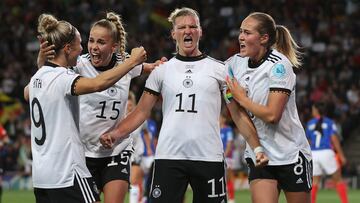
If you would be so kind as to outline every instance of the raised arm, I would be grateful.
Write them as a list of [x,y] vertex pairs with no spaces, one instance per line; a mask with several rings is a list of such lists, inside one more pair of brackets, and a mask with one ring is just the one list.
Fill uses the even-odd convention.
[[162,64],[167,61],[169,60],[165,57],[160,58],[162,59],[157,60],[153,63],[143,63],[144,68],[144,72],[147,73],[151,73],[155,68],[161,64]]
[[115,129],[105,134],[100,137],[100,141],[103,146],[107,148],[111,148],[115,140],[124,138],[130,134],[130,133],[136,129],[150,116],[151,112],[152,109],[156,102],[158,98],[158,97],[154,95],[147,92],[144,92],[140,100],[135,109],[131,113],[127,115],[127,117],[121,121]]
[[128,72],[134,67],[139,64],[146,60],[146,52],[142,46],[138,48],[134,48],[131,53],[131,57],[127,59],[124,63],[119,64],[113,68],[104,72],[100,74],[94,78],[88,78],[82,77],[75,83],[74,91],[76,95],[80,95],[104,90],[110,87],[120,79]]

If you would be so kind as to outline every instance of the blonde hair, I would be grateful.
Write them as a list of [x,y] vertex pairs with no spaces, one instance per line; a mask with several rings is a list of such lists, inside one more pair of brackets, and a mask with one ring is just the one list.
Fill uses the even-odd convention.
[[301,53],[298,49],[299,47],[291,35],[290,31],[286,27],[282,25],[276,25],[274,19],[269,15],[265,13],[259,12],[255,12],[247,16],[253,18],[258,21],[257,31],[262,35],[267,34],[269,35],[269,39],[267,44],[267,48],[274,48],[287,57],[292,64],[292,65],[296,67],[300,67],[302,63],[301,62]]
[[76,34],[76,28],[69,23],[69,22],[61,20],[62,21],[58,21],[53,15],[49,14],[41,14],[38,19],[38,26],[37,28],[38,32],[42,39],[48,41],[50,45],[51,44],[55,45],[54,49],[56,52],[62,48],[67,44],[71,43],[75,38]]
[[200,25],[200,20],[198,12],[193,9],[186,7],[181,7],[183,8],[178,8],[173,11],[168,18],[168,21],[174,26],[175,26],[175,22],[176,18],[183,16],[195,16],[198,20],[198,21]]
[[107,12],[106,15],[106,19],[102,19],[96,22],[92,25],[92,27],[99,26],[103,27],[109,30],[111,34],[111,36],[114,41],[119,43],[119,52],[123,59],[124,60],[125,60],[126,42],[126,36],[127,34],[124,28],[121,17],[117,14],[113,12]]

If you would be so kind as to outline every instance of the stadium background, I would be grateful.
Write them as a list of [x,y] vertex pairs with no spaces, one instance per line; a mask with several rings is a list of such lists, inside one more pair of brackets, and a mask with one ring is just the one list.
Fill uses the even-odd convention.
[[[29,81],[31,76],[36,70],[36,58],[39,46],[36,36],[37,19],[40,14],[45,12],[53,14],[61,19],[67,20],[77,27],[82,35],[85,54],[88,34],[92,22],[104,16],[105,11],[114,11],[121,14],[128,36],[128,50],[133,47],[141,45],[145,47],[149,57],[147,61],[151,62],[163,56],[171,58],[176,48],[170,37],[170,25],[167,21],[167,17],[174,8],[184,6],[194,8],[200,13],[202,26],[204,35],[200,43],[201,50],[207,54],[220,60],[225,60],[238,51],[238,31],[241,20],[252,11],[262,11],[271,14],[278,24],[286,25],[302,48],[304,60],[304,65],[297,72],[297,105],[302,122],[306,122],[310,117],[310,104],[316,101],[325,101],[328,105],[328,115],[335,120],[339,128],[343,147],[349,162],[343,169],[343,174],[347,178],[350,188],[359,188],[360,168],[360,41],[359,0],[224,0],[220,1],[212,0],[190,0],[186,1],[166,0],[153,1],[149,0],[115,0],[101,1],[79,0],[0,0],[0,122],[8,132],[9,140],[0,145],[0,156],[4,163],[4,188],[10,190],[26,187],[27,182],[20,182],[28,177],[29,173],[26,168],[29,156],[29,118],[28,105],[23,99],[23,88]],[[146,77],[142,76],[132,82],[131,88],[140,98]],[[154,108],[152,117],[161,125],[161,104]]]

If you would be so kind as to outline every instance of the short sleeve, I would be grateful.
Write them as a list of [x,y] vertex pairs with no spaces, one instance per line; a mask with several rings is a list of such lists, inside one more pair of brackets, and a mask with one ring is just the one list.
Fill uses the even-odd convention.
[[76,82],[80,79],[80,75],[74,72],[74,70],[70,69],[68,69],[61,74],[60,75],[61,79],[59,80],[58,81],[62,82],[61,83],[58,87],[64,89],[62,90],[65,94],[66,95],[70,95],[75,96],[74,91],[76,84]]
[[270,90],[285,89],[291,91],[293,90],[296,81],[295,74],[294,74],[292,66],[288,63],[280,62],[281,63],[276,63],[271,69],[269,74],[270,82]]
[[143,70],[143,64],[140,64],[136,66],[131,70],[129,72],[129,76],[130,74],[131,78],[133,78],[137,77],[141,75]]
[[162,88],[163,78],[164,72],[166,68],[164,64],[162,65],[161,65],[157,68],[151,72],[147,80],[146,81],[145,87],[145,91],[149,91],[148,92],[159,96]]

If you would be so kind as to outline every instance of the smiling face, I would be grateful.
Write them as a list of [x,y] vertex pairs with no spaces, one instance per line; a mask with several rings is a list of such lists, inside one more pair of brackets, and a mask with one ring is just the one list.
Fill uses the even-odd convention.
[[266,52],[266,44],[268,40],[268,34],[261,35],[257,30],[258,22],[257,20],[251,17],[247,17],[241,24],[239,38],[238,37],[240,48],[240,55],[243,57],[249,57],[253,60],[255,61],[259,61]]
[[91,62],[93,66],[98,67],[102,66],[106,66],[110,63],[113,53],[115,53],[118,44],[114,41],[111,36],[111,32],[108,29],[101,26],[95,26],[91,29],[88,44],[88,50],[91,58]]
[[183,56],[197,56],[201,54],[200,50],[199,49],[199,41],[202,35],[202,30],[200,26],[199,19],[195,16],[191,15],[188,15],[184,16],[180,16],[175,19],[173,28],[172,33],[172,37],[176,42],[178,53]]

